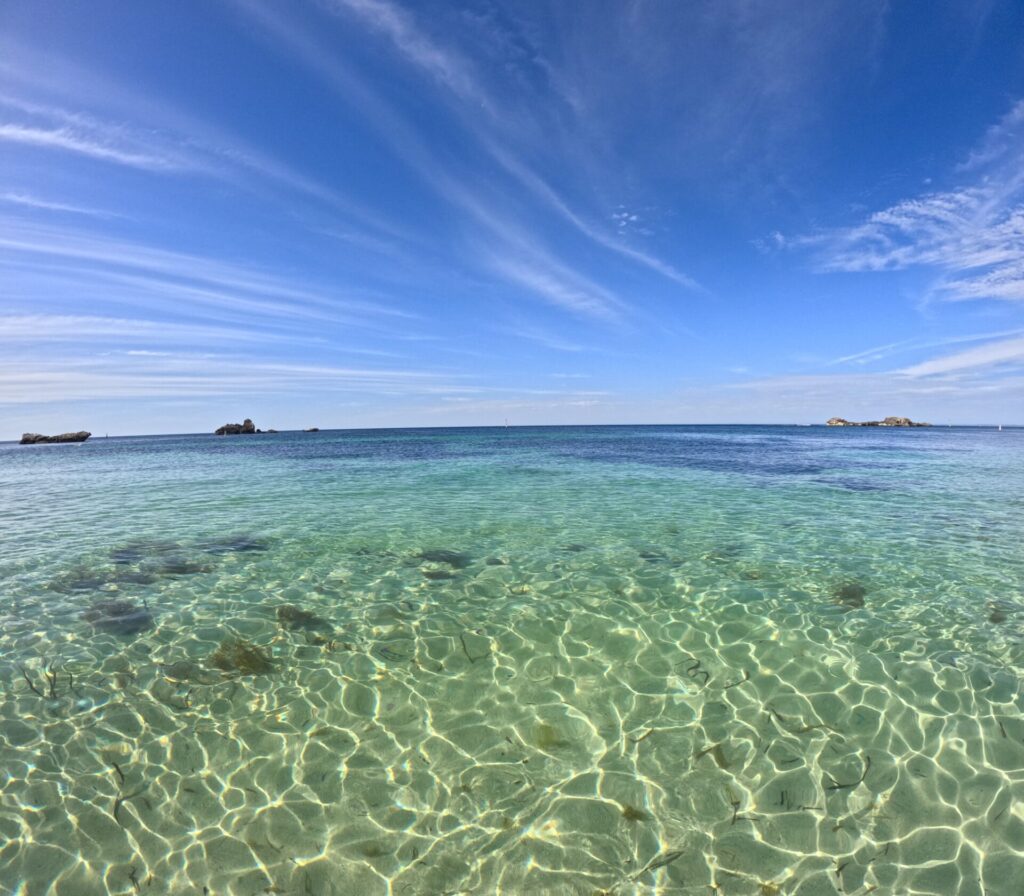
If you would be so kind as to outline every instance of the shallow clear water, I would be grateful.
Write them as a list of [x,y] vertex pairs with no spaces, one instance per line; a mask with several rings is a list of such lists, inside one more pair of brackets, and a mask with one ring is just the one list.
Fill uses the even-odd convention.
[[[79,445],[0,448],[0,892],[24,894],[588,894],[1014,894],[1024,893],[1024,538],[1024,430],[865,430],[771,427],[604,427],[411,431],[98,439]],[[232,637],[254,644],[257,675],[232,668]]]

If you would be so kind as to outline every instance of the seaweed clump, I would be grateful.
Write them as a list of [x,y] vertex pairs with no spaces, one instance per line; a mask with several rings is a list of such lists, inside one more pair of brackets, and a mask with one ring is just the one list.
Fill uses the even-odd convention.
[[269,654],[251,642],[237,637],[223,639],[219,646],[209,657],[210,664],[228,674],[245,675],[266,674],[273,671],[274,665]]
[[321,617],[312,612],[290,604],[286,604],[278,607],[276,611],[276,617],[279,625],[286,630],[302,630],[331,629],[329,623]]
[[153,626],[153,617],[148,608],[127,600],[112,600],[98,600],[82,613],[82,618],[96,629],[122,635],[135,635],[147,630]]
[[833,592],[834,602],[844,607],[851,609],[859,609],[864,607],[867,590],[864,585],[857,582],[848,582],[837,587]]
[[622,815],[625,820],[633,823],[650,821],[652,817],[649,812],[639,807],[627,803],[622,806]]
[[570,746],[570,741],[563,737],[559,730],[552,725],[545,723],[541,723],[536,726],[534,734],[534,739],[537,747],[544,751],[549,751]]

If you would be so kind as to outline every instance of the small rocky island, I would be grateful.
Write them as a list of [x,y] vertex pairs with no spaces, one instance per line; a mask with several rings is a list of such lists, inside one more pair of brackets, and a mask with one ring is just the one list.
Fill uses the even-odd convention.
[[36,433],[24,433],[20,441],[21,445],[36,444],[65,443],[85,442],[92,434],[86,431],[78,431],[49,436]]
[[915,422],[905,417],[896,417],[890,416],[881,421],[875,421],[853,422],[840,417],[833,417],[827,421],[827,426],[858,426],[863,427],[870,426],[893,427],[928,427],[932,424],[925,422]]
[[214,434],[219,435],[253,434],[263,432],[256,428],[251,419],[247,418],[241,424],[237,423],[227,423],[217,429]]

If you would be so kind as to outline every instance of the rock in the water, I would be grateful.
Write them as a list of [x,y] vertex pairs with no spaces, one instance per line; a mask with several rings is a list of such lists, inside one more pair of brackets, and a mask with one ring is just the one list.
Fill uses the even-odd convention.
[[31,444],[66,443],[85,442],[92,434],[86,431],[80,431],[78,432],[70,432],[51,436],[43,435],[36,433],[24,433],[19,443],[23,445]]
[[169,556],[151,565],[147,565],[145,569],[158,575],[167,576],[179,576],[211,572],[214,568],[212,564],[184,556]]
[[311,427],[304,430],[306,432],[311,432],[315,433],[320,431],[318,427]]
[[256,434],[258,431],[250,418],[246,418],[241,424],[235,423],[227,423],[215,430],[215,435]]
[[110,556],[114,563],[121,565],[136,564],[157,557],[180,552],[183,548],[178,542],[159,539],[155,540],[137,539],[115,547],[110,551]]
[[126,600],[102,600],[94,603],[81,615],[83,619],[97,629],[123,635],[134,635],[153,627],[153,616],[147,608]]
[[268,550],[270,545],[266,539],[251,535],[239,534],[197,540],[195,544],[197,548],[205,553],[215,555],[233,553],[241,553],[260,552]]
[[443,549],[422,551],[418,556],[419,559],[425,561],[433,563],[446,564],[456,569],[463,569],[467,567],[472,563],[472,559],[468,554],[458,551]]

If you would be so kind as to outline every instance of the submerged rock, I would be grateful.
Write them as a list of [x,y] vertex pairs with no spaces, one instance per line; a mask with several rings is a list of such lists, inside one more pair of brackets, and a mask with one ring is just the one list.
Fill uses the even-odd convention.
[[21,445],[34,444],[67,443],[85,442],[92,434],[86,431],[78,431],[49,436],[36,433],[24,433],[20,441]]
[[430,580],[446,580],[455,578],[455,573],[449,569],[438,567],[425,568],[421,571],[425,577]]
[[209,563],[186,557],[176,557],[172,556],[147,566],[146,569],[163,576],[175,576],[211,572],[214,567]]
[[506,559],[499,557],[490,557],[485,560],[485,564],[489,566],[502,566],[507,565],[508,561]]
[[82,613],[82,618],[96,629],[122,635],[134,635],[151,628],[154,623],[153,617],[148,608],[127,600],[102,600],[94,603]]
[[232,553],[262,552],[269,549],[269,542],[261,537],[243,534],[239,534],[197,540],[196,544],[197,548],[205,553],[214,555]]
[[992,623],[999,624],[1003,623],[1009,620],[1017,608],[1006,602],[993,602],[988,605],[989,614],[988,621]]
[[153,540],[137,539],[114,548],[110,551],[110,556],[114,563],[123,565],[140,563],[153,557],[179,552],[183,547],[177,542],[168,540]]
[[209,657],[210,665],[228,674],[239,675],[253,675],[270,673],[274,668],[273,661],[268,653],[253,643],[237,637],[230,637],[223,640],[216,650]]
[[47,586],[50,590],[65,594],[102,590],[112,585],[117,586],[125,584],[142,585],[152,584],[157,578],[149,571],[126,569],[122,567],[106,568],[95,568],[83,565],[77,565],[61,573],[49,582]]
[[455,569],[464,569],[471,565],[472,561],[472,557],[466,553],[447,549],[436,549],[423,551],[417,555],[419,560],[441,564],[446,564]]
[[858,609],[864,607],[867,590],[865,586],[857,582],[849,582],[838,586],[834,589],[833,594],[834,601],[838,604],[851,609]]
[[97,590],[108,584],[111,580],[111,574],[109,570],[96,569],[85,566],[76,566],[61,573],[51,580],[47,586],[50,590],[66,594],[68,593]]
[[639,555],[640,559],[650,562],[659,562],[667,560],[667,555],[655,550],[640,550]]

